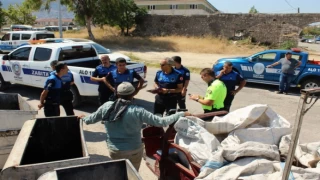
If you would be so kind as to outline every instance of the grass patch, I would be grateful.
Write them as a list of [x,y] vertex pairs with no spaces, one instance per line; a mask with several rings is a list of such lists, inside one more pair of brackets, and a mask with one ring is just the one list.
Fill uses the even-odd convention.
[[[240,43],[235,43],[224,38],[220,38],[211,36],[196,37],[176,36],[165,36],[161,37],[157,36],[147,37],[132,37],[128,36],[124,37],[119,35],[119,30],[115,28],[109,27],[104,27],[103,29],[99,28],[93,28],[92,31],[95,37],[97,42],[109,48],[116,49],[129,50],[146,51],[162,51],[185,52],[201,53],[224,54],[237,54],[245,52],[248,54],[257,52],[265,49],[265,47],[260,46],[251,44],[245,40]],[[88,38],[87,29],[83,29],[79,31],[66,31],[63,36],[67,38]],[[56,37],[59,37],[59,33],[56,31]]]

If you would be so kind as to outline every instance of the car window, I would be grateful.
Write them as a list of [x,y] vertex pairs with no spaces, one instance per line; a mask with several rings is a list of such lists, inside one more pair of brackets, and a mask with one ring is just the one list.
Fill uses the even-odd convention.
[[52,49],[44,48],[42,48],[38,47],[35,52],[34,59],[34,61],[46,61],[50,59],[52,53]]
[[31,34],[22,34],[21,36],[21,40],[30,40],[31,36]]
[[15,60],[28,61],[30,52],[31,51],[31,47],[24,47],[26,48],[22,48],[15,51],[10,55],[10,59],[13,60]]
[[277,53],[263,53],[265,54],[260,54],[252,58],[254,62],[273,62],[275,60]]
[[59,56],[59,61],[72,60],[86,58],[93,58],[97,56],[96,52],[93,47],[92,49],[91,47],[89,48],[76,48],[65,50],[61,50]]
[[8,33],[4,35],[1,40],[4,41],[9,41],[10,39],[10,33]]
[[20,40],[20,34],[13,33],[12,36],[12,40]]
[[36,34],[36,40],[50,38],[55,38],[54,34]]
[[95,43],[93,44],[92,44],[96,50],[98,54],[109,54],[112,52],[108,49],[107,49],[101,45]]

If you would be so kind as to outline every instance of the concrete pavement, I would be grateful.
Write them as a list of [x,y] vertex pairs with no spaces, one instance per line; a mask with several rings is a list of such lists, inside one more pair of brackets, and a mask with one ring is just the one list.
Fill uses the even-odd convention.
[[[293,124],[298,106],[299,98],[299,90],[294,89],[287,95],[274,94],[278,87],[256,84],[248,84],[245,88],[236,95],[233,105],[231,109],[233,110],[253,104],[267,104],[274,110]],[[91,158],[91,162],[110,160],[108,151],[106,146],[105,137],[106,135],[104,127],[100,122],[92,125],[85,125],[84,128],[87,145]],[[319,127],[320,113],[318,112],[320,108],[320,102],[317,102],[311,110],[307,114],[304,119],[300,138],[300,142],[309,142],[318,141],[317,136],[318,138],[320,135]],[[148,110],[152,112],[153,109],[154,95],[145,91],[153,88],[153,82],[157,69],[153,68],[148,68],[147,79],[149,82],[147,87],[139,92],[139,93],[136,97],[136,103],[144,107]],[[37,107],[39,101],[39,97],[42,89],[18,85],[14,85],[5,92],[11,93],[20,93],[32,106]],[[191,74],[191,80],[188,89],[188,93],[204,95],[207,87],[198,74]],[[82,107],[76,109],[75,111],[76,115],[92,113],[98,108],[97,103],[93,102],[84,102]],[[142,161],[141,167],[139,172],[143,179],[150,180],[157,179],[146,166],[144,161]],[[196,102],[187,99],[187,109],[192,113],[202,113],[201,105]],[[44,117],[43,110],[40,110],[37,117]],[[65,115],[64,110],[61,108],[61,116]]]

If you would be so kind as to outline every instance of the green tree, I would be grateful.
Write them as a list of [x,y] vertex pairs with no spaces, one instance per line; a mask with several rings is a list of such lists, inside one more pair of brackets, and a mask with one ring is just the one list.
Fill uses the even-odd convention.
[[[61,4],[66,5],[70,11],[74,12],[75,14],[75,18],[77,22],[86,26],[88,33],[89,38],[93,40],[95,40],[95,38],[93,34],[91,29],[92,23],[92,21],[95,16],[99,16],[100,15],[96,13],[100,11],[101,5],[101,4],[105,4],[109,2],[110,1],[117,1],[115,0],[61,0]],[[50,9],[50,3],[55,1],[57,0],[25,0],[31,3],[33,7],[32,6],[33,10],[39,10],[43,8],[43,9],[48,10]]]
[[1,30],[2,26],[6,24],[6,20],[5,17],[6,19],[5,13],[2,8],[2,3],[0,0],[0,28]]
[[6,11],[5,9],[5,14],[9,23],[14,24],[28,24],[32,25],[35,24],[36,17],[32,15],[32,10],[29,3],[25,1],[20,5],[17,4],[13,5],[9,5],[8,9]]
[[141,20],[141,18],[147,14],[147,10],[143,8],[139,8],[135,3],[133,0],[119,0],[117,1],[111,1],[107,3],[104,3],[101,9],[100,8],[101,12],[98,12],[99,16],[95,16],[94,20],[93,18],[95,24],[99,24],[101,26],[105,24],[107,24],[113,26],[118,26],[121,30],[121,34],[124,35],[129,35],[129,30],[136,24]]
[[249,11],[249,14],[256,14],[260,12],[254,7],[256,6],[252,6]]

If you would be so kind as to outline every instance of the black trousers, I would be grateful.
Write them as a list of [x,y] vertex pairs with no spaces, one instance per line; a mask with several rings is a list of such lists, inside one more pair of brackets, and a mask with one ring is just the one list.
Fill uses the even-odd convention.
[[229,112],[232,104],[232,102],[234,99],[234,95],[231,94],[231,92],[228,92],[226,97],[224,101],[224,109]]
[[102,91],[104,92],[99,92],[99,102],[100,106],[104,104],[105,102],[109,101],[109,99],[113,94],[114,96],[114,92],[106,91]]
[[67,116],[74,115],[74,110],[72,101],[73,99],[73,95],[71,91],[70,90],[66,90],[61,92],[61,101],[60,103],[63,107],[65,111]]
[[156,95],[155,99],[154,110],[154,114],[159,114],[163,115],[164,112],[166,112],[168,113],[170,109],[176,109],[177,107],[177,95],[175,94],[171,94],[173,95]]
[[45,103],[44,108],[44,113],[46,117],[59,116],[60,116],[60,105],[57,103],[51,104],[53,103]]
[[180,92],[178,95],[177,93],[177,102],[180,109],[186,109],[186,102],[185,104],[186,100],[186,96],[182,96]]

